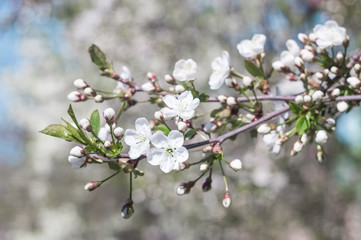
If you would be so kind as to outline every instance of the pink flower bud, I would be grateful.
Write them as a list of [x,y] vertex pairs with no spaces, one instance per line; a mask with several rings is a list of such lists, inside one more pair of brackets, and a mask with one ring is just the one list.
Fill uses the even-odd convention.
[[90,122],[89,119],[85,118],[84,118],[80,120],[79,123],[80,127],[84,130],[88,132],[91,132],[92,131],[92,127]]
[[104,101],[104,96],[100,94],[97,94],[94,99],[95,99],[95,102],[100,103]]
[[114,121],[115,116],[115,112],[114,109],[110,108],[108,108],[104,110],[103,115],[105,119],[108,124],[112,124]]
[[86,97],[83,93],[82,95],[79,91],[74,91],[70,93],[69,93],[67,97],[70,101],[76,102],[81,101],[86,99]]
[[70,155],[71,155],[75,157],[80,158],[86,155],[86,153],[84,149],[80,146],[77,146],[73,147],[70,151]]
[[95,182],[90,182],[85,185],[84,189],[90,191],[92,191],[101,186],[102,182],[100,181],[93,181]]
[[116,127],[113,131],[114,135],[115,138],[120,139],[123,137],[124,133],[124,129],[120,127]]
[[84,94],[88,96],[96,96],[96,94],[95,90],[91,89],[93,88],[88,87],[84,89]]
[[229,192],[227,191],[224,195],[222,202],[223,206],[226,208],[228,208],[231,204],[231,197]]
[[88,87],[88,84],[82,79],[76,79],[73,83],[76,88],[80,89],[84,89]]

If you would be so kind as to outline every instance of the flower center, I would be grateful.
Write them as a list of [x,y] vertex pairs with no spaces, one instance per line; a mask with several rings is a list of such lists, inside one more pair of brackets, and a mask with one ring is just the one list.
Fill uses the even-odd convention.
[[167,157],[168,156],[172,156],[173,158],[174,153],[174,149],[170,147],[168,147],[165,152],[166,152]]

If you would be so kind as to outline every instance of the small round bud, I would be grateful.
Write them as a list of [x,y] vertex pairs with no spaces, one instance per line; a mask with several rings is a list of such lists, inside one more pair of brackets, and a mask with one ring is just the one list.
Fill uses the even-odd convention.
[[219,95],[217,98],[220,103],[226,103],[227,101],[227,96],[223,95]]
[[116,127],[113,131],[114,135],[115,138],[120,139],[123,137],[124,133],[124,129],[120,127]]
[[301,74],[300,75],[300,80],[302,81],[306,81],[307,79],[306,75],[303,73]]
[[237,85],[237,83],[235,79],[230,77],[228,78],[226,78],[225,83],[227,87],[232,88],[236,85]]
[[232,97],[228,97],[227,100],[227,105],[232,106],[238,105],[237,104],[236,98],[235,98],[231,96]]
[[350,40],[349,34],[348,36],[347,34],[344,40],[343,45],[346,49],[348,47]]
[[336,88],[332,90],[330,94],[330,97],[333,98],[337,98],[340,94],[340,89],[338,88]]
[[303,147],[303,143],[299,140],[298,140],[294,143],[293,148],[293,150],[298,153],[299,152],[301,151]]
[[84,188],[85,190],[92,191],[101,186],[102,182],[100,181],[93,181],[95,182],[90,182],[85,185]]
[[203,192],[207,192],[207,191],[211,190],[212,186],[211,183],[212,185],[212,180],[209,176],[208,178],[206,178],[204,183],[202,184],[202,188]]
[[177,127],[179,131],[184,132],[187,130],[187,124],[185,122],[181,121],[179,123],[178,121]]
[[345,112],[347,111],[349,107],[348,103],[344,101],[339,101],[341,102],[338,102],[336,106],[338,111],[341,112]]
[[191,189],[194,185],[194,182],[192,181],[188,181],[190,182],[184,182],[179,185],[176,191],[177,195],[181,196],[189,193]]
[[108,108],[104,110],[103,115],[103,116],[108,124],[112,124],[114,121],[115,116],[115,112],[113,108]]
[[316,35],[314,33],[310,33],[308,37],[311,42],[315,42],[316,40]]
[[242,163],[240,159],[236,159],[232,160],[229,164],[230,168],[235,171],[237,172],[238,171],[242,169]]
[[104,147],[107,149],[111,149],[112,145],[113,144],[109,141],[108,140],[104,141]]
[[300,141],[301,141],[303,145],[306,145],[307,144],[309,140],[309,136],[307,134],[303,134],[301,137]]
[[73,83],[76,88],[80,89],[84,89],[88,87],[88,84],[82,79],[76,79]]
[[126,205],[125,203],[122,208],[121,213],[122,218],[127,219],[129,219],[133,214],[134,213],[133,202],[131,199],[129,199],[126,201]]
[[101,94],[97,94],[94,99],[95,99],[95,102],[100,103],[104,101],[104,96]]
[[300,105],[303,104],[303,96],[301,95],[297,95],[295,98],[295,102]]
[[361,81],[356,77],[351,77],[347,78],[347,83],[350,84],[351,87],[354,88],[359,88],[361,84]]
[[74,91],[70,93],[67,96],[67,98],[71,101],[75,102],[82,101],[82,98],[87,97],[84,94],[84,97],[82,96],[83,94],[82,94],[78,91]]
[[96,96],[96,91],[89,87],[86,87],[84,90],[84,94],[88,96]]
[[80,146],[77,146],[73,147],[70,151],[70,155],[75,157],[80,158],[86,155],[86,151]]
[[181,93],[185,91],[185,88],[181,85],[177,85],[175,86],[175,90],[177,93]]
[[337,75],[339,72],[339,71],[338,67],[334,66],[332,66],[330,70],[331,72]]
[[324,130],[319,130],[318,132],[317,130],[315,141],[320,144],[323,144],[327,142],[328,138],[327,132]]
[[151,72],[148,72],[147,75],[148,80],[152,82],[155,82],[157,79],[155,74]]
[[244,85],[245,86],[249,88],[252,88],[253,87],[253,83],[254,81],[251,77],[245,76],[244,76],[242,80]]
[[328,118],[324,120],[324,125],[325,127],[330,129],[336,125],[336,121],[332,118]]
[[92,127],[90,122],[89,119],[85,118],[84,118],[80,120],[79,123],[80,127],[84,130],[88,132],[91,132],[92,131]]
[[317,146],[317,150],[316,157],[317,161],[321,164],[323,163],[324,157],[322,146],[318,144]]
[[342,62],[344,58],[344,54],[340,51],[336,54],[336,58],[339,63],[341,63]]
[[200,166],[200,172],[204,173],[204,172],[208,171],[209,167],[209,165],[206,161],[204,164],[203,162]]
[[211,122],[208,122],[204,124],[203,127],[203,131],[207,133],[212,133],[216,131],[218,127],[215,123]]
[[262,124],[258,127],[257,132],[260,134],[267,134],[271,131],[271,127],[267,124]]
[[141,87],[144,92],[153,92],[155,89],[155,87],[153,83],[151,82],[146,82],[148,83],[144,83]]
[[358,63],[354,65],[354,69],[357,74],[359,74],[361,71],[361,65]]
[[310,51],[305,49],[302,49],[300,53],[301,55],[301,57],[304,61],[309,62],[313,62],[315,57],[313,52]]
[[156,111],[154,114],[154,118],[159,121],[163,121],[164,119],[163,113],[160,111]]
[[212,151],[213,153],[218,154],[223,154],[223,151],[220,143],[217,143],[213,146]]
[[280,61],[276,61],[272,63],[272,67],[276,70],[274,71],[280,72],[284,71],[284,70],[286,66]]
[[166,74],[164,77],[165,81],[169,84],[173,84],[171,85],[175,84],[175,80],[170,74]]
[[320,72],[316,72],[315,75],[316,78],[321,80],[326,76],[324,74]]
[[231,197],[229,192],[227,191],[224,195],[222,202],[222,205],[226,208],[228,208],[231,204]]
[[304,66],[304,60],[303,62],[302,58],[298,57],[296,57],[294,62],[295,62],[296,67],[301,68],[305,67]]
[[304,44],[306,44],[306,43],[308,40],[308,36],[307,35],[303,33],[299,33],[298,36],[299,41]]
[[212,151],[212,147],[209,145],[205,147],[202,149],[203,154],[204,153],[208,153]]
[[322,91],[318,90],[316,91],[312,94],[312,99],[316,102],[318,102],[322,100],[324,96],[324,93]]
[[310,103],[312,100],[311,96],[307,95],[303,96],[303,101],[306,103]]

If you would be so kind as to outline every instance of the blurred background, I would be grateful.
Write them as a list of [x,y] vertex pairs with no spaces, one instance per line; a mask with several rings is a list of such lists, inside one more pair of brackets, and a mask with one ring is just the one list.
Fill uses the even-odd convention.
[[[96,88],[111,89],[117,84],[113,81],[99,76],[97,68],[91,63],[87,50],[93,42],[101,47],[118,70],[123,65],[127,65],[138,83],[146,82],[145,74],[152,70],[160,79],[173,70],[174,63],[181,58],[193,58],[198,64],[199,74],[195,84],[200,89],[207,90],[211,61],[225,50],[230,52],[232,66],[242,71],[242,59],[236,49],[236,43],[257,33],[264,33],[267,37],[268,65],[285,47],[285,41],[290,38],[297,39],[298,32],[311,32],[314,25],[333,19],[346,28],[351,38],[351,53],[361,47],[361,34],[359,26],[361,7],[357,0],[292,0],[282,1],[252,0],[197,1],[135,0],[1,0],[0,8],[0,240],[115,239],[252,239],[323,240],[344,239],[361,240],[361,111],[356,109],[339,119],[337,131],[327,143],[327,159],[322,167],[315,161],[315,146],[308,147],[295,157],[289,158],[290,145],[286,145],[279,157],[271,157],[261,138],[251,139],[248,132],[227,145],[227,161],[237,157],[243,161],[244,170],[236,173],[226,168],[233,202],[229,209],[223,209],[221,202],[225,188],[218,168],[214,175],[212,192],[203,193],[200,188],[201,182],[186,196],[179,197],[174,193],[180,182],[191,180],[200,175],[197,168],[181,173],[164,174],[158,169],[141,162],[140,168],[146,170],[146,176],[136,179],[134,197],[135,214],[128,220],[122,219],[120,213],[128,192],[127,177],[120,175],[92,193],[83,190],[85,183],[107,177],[112,172],[104,167],[91,165],[84,169],[74,171],[66,159],[73,144],[37,133],[51,123],[61,123],[60,117],[65,117],[68,105],[67,94],[74,89],[72,83],[77,78],[82,78]],[[101,111],[110,106],[117,108],[117,101],[98,104],[89,101],[72,105],[79,118],[88,117],[96,107]],[[156,107],[143,104],[133,108],[119,123],[123,128],[133,127],[134,119],[154,112]],[[228,91],[224,86],[220,91],[209,93],[214,96]],[[283,79],[275,78],[270,81],[275,86]],[[202,157],[194,153],[192,162]]]

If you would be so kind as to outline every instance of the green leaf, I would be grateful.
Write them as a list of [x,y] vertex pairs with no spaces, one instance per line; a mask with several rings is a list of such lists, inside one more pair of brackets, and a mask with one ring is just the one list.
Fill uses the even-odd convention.
[[70,141],[74,141],[78,142],[77,139],[74,138],[64,125],[58,124],[51,124],[43,130],[42,130],[39,132],[50,136],[51,136],[63,139]]
[[118,163],[110,161],[109,163],[108,161],[108,166],[111,170],[118,171],[121,169],[121,168]]
[[223,111],[223,108],[219,108],[221,109],[214,109],[210,114],[210,116],[214,118],[215,116],[216,118],[216,116],[219,112]]
[[102,68],[106,68],[107,65],[106,58],[105,54],[103,53],[97,45],[93,44],[89,47],[88,51],[90,55],[92,62],[98,66],[98,67]]
[[303,111],[304,109],[300,106],[294,102],[292,101],[289,102],[290,111],[295,114],[297,114]]
[[295,127],[296,125],[296,129],[299,135],[302,135],[303,134],[309,129],[311,124],[310,123],[309,118],[304,115],[302,115],[297,121]]
[[99,112],[98,110],[94,110],[91,115],[90,122],[93,130],[96,135],[98,135],[100,124],[100,117]]
[[66,124],[66,128],[76,140],[76,142],[83,143],[81,144],[86,144],[86,142],[79,132],[80,131],[68,122],[66,120],[62,119]]
[[[70,104],[67,112],[68,112],[69,115],[73,121],[77,128],[77,129],[72,126],[71,124],[67,123],[67,127],[69,131],[72,128],[76,129],[81,137],[84,141],[89,143],[90,142],[91,142],[90,138],[84,134],[84,133],[81,129],[76,118],[73,110],[71,104]],[[67,122],[64,120],[63,120],[63,121]]]
[[184,136],[185,139],[192,138],[197,132],[198,131],[194,129],[190,129],[189,132],[188,130]]
[[162,131],[167,137],[168,135],[171,130],[167,127],[169,126],[163,125],[159,125],[155,127],[155,130],[160,131]]
[[198,96],[198,97],[201,103],[202,102],[206,102],[208,99],[209,97],[210,96],[204,93],[203,93]]
[[259,68],[252,62],[248,60],[244,60],[244,65],[246,69],[252,76],[256,77],[263,78],[263,71]]

